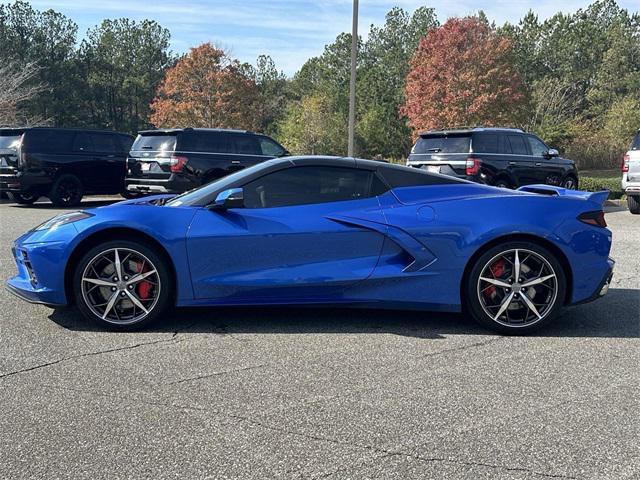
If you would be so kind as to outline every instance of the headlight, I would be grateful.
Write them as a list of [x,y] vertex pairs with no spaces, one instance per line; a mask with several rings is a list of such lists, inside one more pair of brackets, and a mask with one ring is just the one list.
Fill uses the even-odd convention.
[[45,230],[54,229],[66,224],[76,222],[94,216],[94,214],[82,211],[78,211],[74,212],[71,212],[58,215],[48,220],[35,228],[34,230],[38,231]]

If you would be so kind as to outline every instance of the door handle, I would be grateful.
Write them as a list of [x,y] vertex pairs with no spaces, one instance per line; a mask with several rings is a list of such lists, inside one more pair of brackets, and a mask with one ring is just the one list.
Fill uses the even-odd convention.
[[542,163],[540,162],[536,162],[535,165],[537,167],[542,166]]
[[514,161],[509,161],[509,165],[515,165],[518,163]]
[[230,163],[235,164],[240,164],[240,161],[238,160],[232,160],[232,162]]

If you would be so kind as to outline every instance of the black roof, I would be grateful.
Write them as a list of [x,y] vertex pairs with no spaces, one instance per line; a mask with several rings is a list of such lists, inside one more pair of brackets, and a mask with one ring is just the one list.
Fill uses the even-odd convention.
[[447,129],[431,130],[420,132],[419,136],[424,136],[434,134],[458,134],[478,132],[499,132],[501,131],[508,132],[525,133],[522,129],[518,128],[506,127],[453,127],[455,128]]
[[131,136],[130,134],[107,129],[93,129],[89,128],[69,127],[55,127],[38,126],[34,127],[21,127],[11,128],[7,127],[0,128],[0,133],[9,132],[14,132],[19,133],[28,131],[33,130],[50,130],[72,132],[106,133],[117,134]]

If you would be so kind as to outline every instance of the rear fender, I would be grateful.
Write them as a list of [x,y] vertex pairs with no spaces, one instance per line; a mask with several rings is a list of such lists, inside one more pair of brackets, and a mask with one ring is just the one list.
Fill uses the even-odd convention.
[[567,189],[560,187],[543,184],[535,184],[521,187],[516,190],[520,191],[545,195],[580,198],[597,204],[603,206],[609,195],[609,190],[604,190],[596,192],[588,192],[584,191]]

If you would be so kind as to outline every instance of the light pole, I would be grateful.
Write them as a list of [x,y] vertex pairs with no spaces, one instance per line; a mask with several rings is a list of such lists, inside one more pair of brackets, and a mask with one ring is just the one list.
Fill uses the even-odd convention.
[[356,61],[358,46],[358,35],[357,31],[358,23],[358,0],[353,0],[352,29],[351,63],[350,84],[348,129],[348,157],[354,157],[354,144],[355,122],[355,101],[356,79]]

